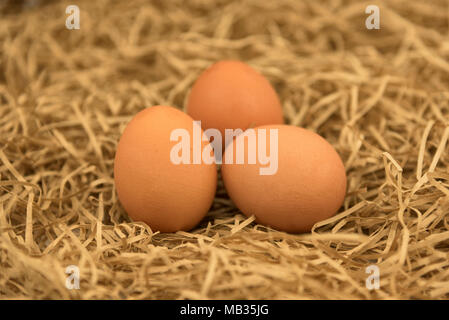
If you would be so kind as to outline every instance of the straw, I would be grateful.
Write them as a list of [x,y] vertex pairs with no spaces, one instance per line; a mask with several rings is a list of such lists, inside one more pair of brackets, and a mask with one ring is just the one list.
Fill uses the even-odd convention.
[[[0,7],[0,298],[53,299],[449,299],[449,159],[447,142],[449,135],[449,2],[442,0],[424,2],[397,0],[374,2],[380,7],[380,30],[365,29],[365,7],[374,3],[357,1],[201,1],[76,1],[81,11],[80,30],[65,29],[66,9],[71,1],[3,1]],[[256,223],[253,217],[244,217],[228,197],[220,177],[215,201],[206,218],[192,231],[167,234],[152,231],[148,225],[130,220],[118,201],[113,181],[113,161],[118,140],[130,118],[143,108],[166,103],[183,110],[193,82],[204,69],[220,59],[240,59],[264,74],[276,89],[282,102],[286,122],[316,131],[333,145],[344,161],[348,179],[348,191],[343,205],[335,216],[317,223],[309,234],[288,234]],[[66,288],[66,267],[74,265],[80,269],[80,290]],[[378,266],[380,288],[367,287],[367,266]]]

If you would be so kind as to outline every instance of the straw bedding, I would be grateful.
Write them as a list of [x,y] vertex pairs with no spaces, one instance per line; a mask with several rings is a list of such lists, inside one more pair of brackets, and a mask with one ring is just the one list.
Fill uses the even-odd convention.
[[[45,299],[431,299],[449,299],[449,158],[447,142],[449,134],[449,1],[258,1],[178,1],[75,1],[81,10],[81,30],[67,30],[65,8],[72,2],[1,2],[0,32],[0,298]],[[193,231],[170,234],[155,233],[145,224],[130,221],[118,202],[113,183],[113,159],[120,134],[132,116],[145,107],[161,104],[183,108],[192,83],[207,66],[220,59],[241,59],[266,75],[281,96],[286,122],[316,131],[330,141],[344,160],[348,178],[348,192],[343,206],[337,215],[316,225],[310,234],[289,234],[269,229],[240,214],[228,198],[220,180],[214,204],[205,220]],[[380,6],[380,30],[365,29],[365,7],[371,3]],[[371,290],[365,286],[367,265],[379,266],[381,288]],[[80,268],[80,290],[68,290],[65,286],[69,264]]]

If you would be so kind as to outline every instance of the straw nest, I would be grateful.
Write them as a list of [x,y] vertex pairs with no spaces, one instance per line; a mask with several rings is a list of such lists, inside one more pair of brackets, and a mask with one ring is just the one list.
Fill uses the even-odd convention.
[[[81,11],[81,30],[68,30],[65,25],[67,2],[2,2],[0,29],[0,298],[67,299],[374,299],[449,299],[449,158],[447,143],[449,132],[449,5],[447,1],[294,1],[178,1],[76,1]],[[332,143],[344,160],[348,178],[348,192],[343,206],[337,215],[316,225],[310,234],[289,234],[266,228],[240,214],[228,197],[220,181],[214,204],[205,220],[193,231],[161,235],[142,223],[130,221],[118,202],[113,183],[113,159],[120,134],[132,116],[145,107],[161,104],[183,108],[193,81],[208,66],[219,59],[241,59],[266,75],[280,95],[287,123],[313,129]],[[366,7],[372,3],[380,7],[380,30],[365,29]],[[66,289],[66,267],[74,264],[80,269],[80,290]],[[366,286],[368,265],[379,267],[380,288],[371,290]]]

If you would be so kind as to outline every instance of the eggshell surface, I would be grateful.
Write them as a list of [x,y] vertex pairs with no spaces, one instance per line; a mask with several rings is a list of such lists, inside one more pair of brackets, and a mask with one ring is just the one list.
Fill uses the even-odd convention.
[[[257,222],[284,231],[293,233],[308,232],[315,223],[328,218],[335,214],[342,205],[346,191],[346,175],[344,166],[340,157],[332,145],[316,133],[299,127],[286,125],[269,125],[254,128],[254,132],[258,135],[261,129],[265,129],[267,140],[267,156],[274,148],[269,140],[270,129],[278,129],[277,171],[271,175],[260,175],[260,169],[269,165],[261,163],[258,157],[255,164],[249,164],[248,157],[248,139],[243,135],[237,136],[233,143],[226,148],[223,159],[232,147],[232,164],[225,161],[222,166],[222,175],[225,187],[230,197],[239,209],[247,216],[255,215]],[[245,160],[243,164],[236,164],[237,142],[245,138],[244,150],[245,154]]]
[[[142,221],[148,224],[153,231],[170,232],[181,230],[189,230],[196,226],[209,210],[215,194],[217,174],[215,163],[209,164],[202,162],[198,164],[188,163],[174,164],[170,157],[171,151],[178,141],[170,141],[171,132],[177,129],[185,129],[190,135],[190,156],[192,160],[193,132],[193,119],[181,111],[169,106],[154,106],[141,111],[132,119],[125,129],[118,144],[114,165],[114,177],[117,193],[120,201],[125,210],[134,221]],[[209,142],[201,142],[203,147]]]
[[223,137],[222,147],[224,147],[225,129],[240,129],[245,130],[250,127],[271,124],[283,124],[283,114],[279,97],[269,82],[264,76],[248,65],[240,61],[224,60],[214,64],[204,71],[195,82],[190,92],[187,104],[186,112],[196,120],[200,120],[204,130],[211,128],[218,129]]

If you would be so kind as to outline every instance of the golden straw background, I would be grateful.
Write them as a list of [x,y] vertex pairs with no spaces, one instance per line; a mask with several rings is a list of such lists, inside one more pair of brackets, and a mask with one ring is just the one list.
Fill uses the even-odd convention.
[[[21,5],[21,1],[5,1],[0,8],[0,298],[67,299],[397,299],[449,299],[449,159],[447,142],[449,134],[449,1],[264,1],[154,0],[150,1],[41,1],[41,6]],[[200,226],[190,232],[159,234],[140,222],[131,222],[117,201],[113,179],[113,160],[119,136],[132,116],[145,107],[161,104],[183,108],[194,80],[207,66],[220,59],[241,59],[266,75],[281,96],[286,122],[316,131],[332,143],[343,159],[348,174],[348,194],[338,215],[317,224],[310,234],[287,234],[258,225],[237,212],[220,182],[212,209]],[[65,7],[75,3],[81,8],[81,30],[67,30]],[[372,3],[380,7],[380,30],[365,29],[365,8]],[[79,291],[65,288],[67,265],[78,265],[82,274]],[[370,291],[365,284],[368,265],[380,267],[380,289]]]

